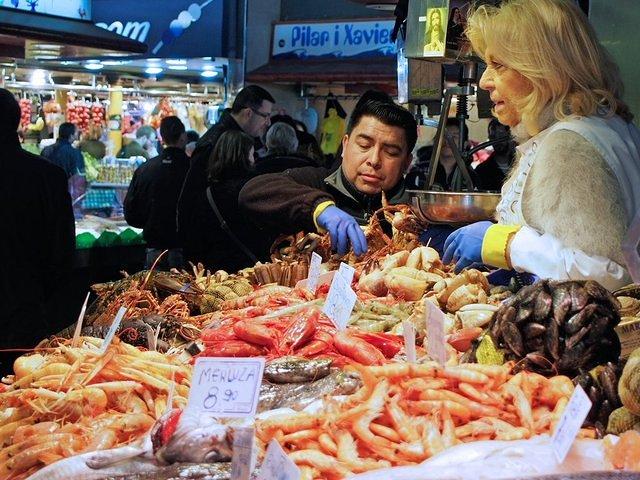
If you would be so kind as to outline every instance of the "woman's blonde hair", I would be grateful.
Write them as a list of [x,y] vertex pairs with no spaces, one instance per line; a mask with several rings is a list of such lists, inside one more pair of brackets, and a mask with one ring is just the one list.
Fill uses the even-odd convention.
[[582,11],[570,0],[508,0],[499,7],[483,5],[474,10],[469,18],[466,32],[474,50],[483,58],[488,47],[495,53],[497,62],[517,71],[531,82],[533,90],[519,105],[524,123],[539,131],[547,126],[539,124],[548,108],[558,121],[570,115],[587,116],[597,114],[609,116],[617,113],[629,123],[633,117],[627,105],[622,101],[623,87],[618,67],[598,40],[595,31]]

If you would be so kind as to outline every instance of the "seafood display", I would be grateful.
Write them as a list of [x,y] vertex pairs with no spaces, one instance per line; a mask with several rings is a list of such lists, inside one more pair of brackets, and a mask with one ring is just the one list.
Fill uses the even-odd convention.
[[419,463],[459,443],[483,440],[517,440],[552,431],[573,391],[573,385],[569,377],[557,376],[548,379],[536,373],[520,372],[514,375],[510,373],[510,366],[486,366],[470,364],[442,368],[434,363],[417,364],[400,363],[374,367],[359,367],[358,371],[363,380],[362,388],[342,402],[328,401],[320,412],[269,417],[256,423],[256,436],[265,444],[275,437],[301,470],[303,478],[341,478],[371,470]]
[[556,372],[572,377],[606,362],[617,362],[620,355],[620,341],[614,329],[620,320],[619,310],[620,304],[613,295],[597,283],[592,281],[582,282],[578,281],[560,282],[541,280],[530,286],[524,287],[513,297],[502,304],[496,313],[489,331],[494,341],[507,352],[509,358],[519,360],[522,367],[545,374]]
[[80,337],[80,346],[72,346],[70,341],[61,341],[58,346],[19,357],[14,364],[14,375],[10,376],[0,395],[0,478],[24,478],[46,465],[78,454],[125,445],[135,441],[147,433],[154,423],[169,407],[185,407],[189,389],[192,368],[176,362],[169,356],[152,351],[143,352],[115,338],[102,353],[102,339]]
[[614,434],[619,434],[626,431],[634,429],[640,429],[640,348],[633,352],[625,365],[617,386],[617,391],[620,400],[621,406],[611,412],[608,422],[607,431]]

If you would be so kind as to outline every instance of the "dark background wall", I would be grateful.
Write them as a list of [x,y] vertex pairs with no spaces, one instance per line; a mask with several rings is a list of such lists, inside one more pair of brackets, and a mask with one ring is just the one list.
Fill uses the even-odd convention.
[[373,9],[344,0],[281,0],[281,20],[302,20],[348,18],[357,18],[372,17],[391,16],[393,12],[384,11]]

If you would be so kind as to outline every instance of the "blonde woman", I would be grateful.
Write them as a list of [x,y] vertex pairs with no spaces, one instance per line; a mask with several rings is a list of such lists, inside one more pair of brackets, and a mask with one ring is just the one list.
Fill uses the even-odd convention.
[[444,261],[456,261],[458,270],[475,262],[532,273],[542,278],[563,279],[594,279],[611,290],[630,282],[620,247],[631,220],[640,207],[640,132],[631,122],[632,116],[622,99],[622,84],[618,69],[599,42],[585,15],[569,0],[510,0],[498,7],[481,6],[469,17],[467,34],[474,49],[488,64],[479,86],[488,91],[494,104],[494,114],[501,123],[510,127],[518,142],[518,160],[502,190],[502,199],[496,211],[497,224],[481,222],[459,229],[450,235],[445,244]]

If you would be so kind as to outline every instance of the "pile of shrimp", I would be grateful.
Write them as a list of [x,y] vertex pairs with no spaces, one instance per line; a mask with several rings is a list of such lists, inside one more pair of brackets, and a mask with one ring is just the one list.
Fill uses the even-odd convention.
[[34,354],[19,357],[14,364],[14,375],[5,378],[6,383],[0,385],[0,479],[23,479],[44,466],[61,459],[82,453],[122,446],[138,439],[148,432],[155,422],[168,408],[186,406],[191,376],[191,367],[183,365],[169,356],[151,351],[142,351],[115,338],[102,355],[100,350],[103,340],[90,337],[80,337],[78,347],[71,346],[71,340],[61,341],[57,347],[37,350]]
[[[335,479],[375,469],[420,463],[445,449],[460,443],[483,440],[517,440],[552,431],[575,388],[568,377],[558,376],[548,379],[535,373],[521,372],[512,376],[511,365],[499,366],[469,364],[441,367],[431,362],[423,364],[399,363],[356,368],[363,380],[363,387],[340,404],[335,400],[326,400],[322,411],[316,414],[303,413],[275,416],[256,423],[256,434],[262,450],[271,439],[276,439],[302,471],[302,479]],[[583,429],[581,436],[592,436],[592,432]]]

